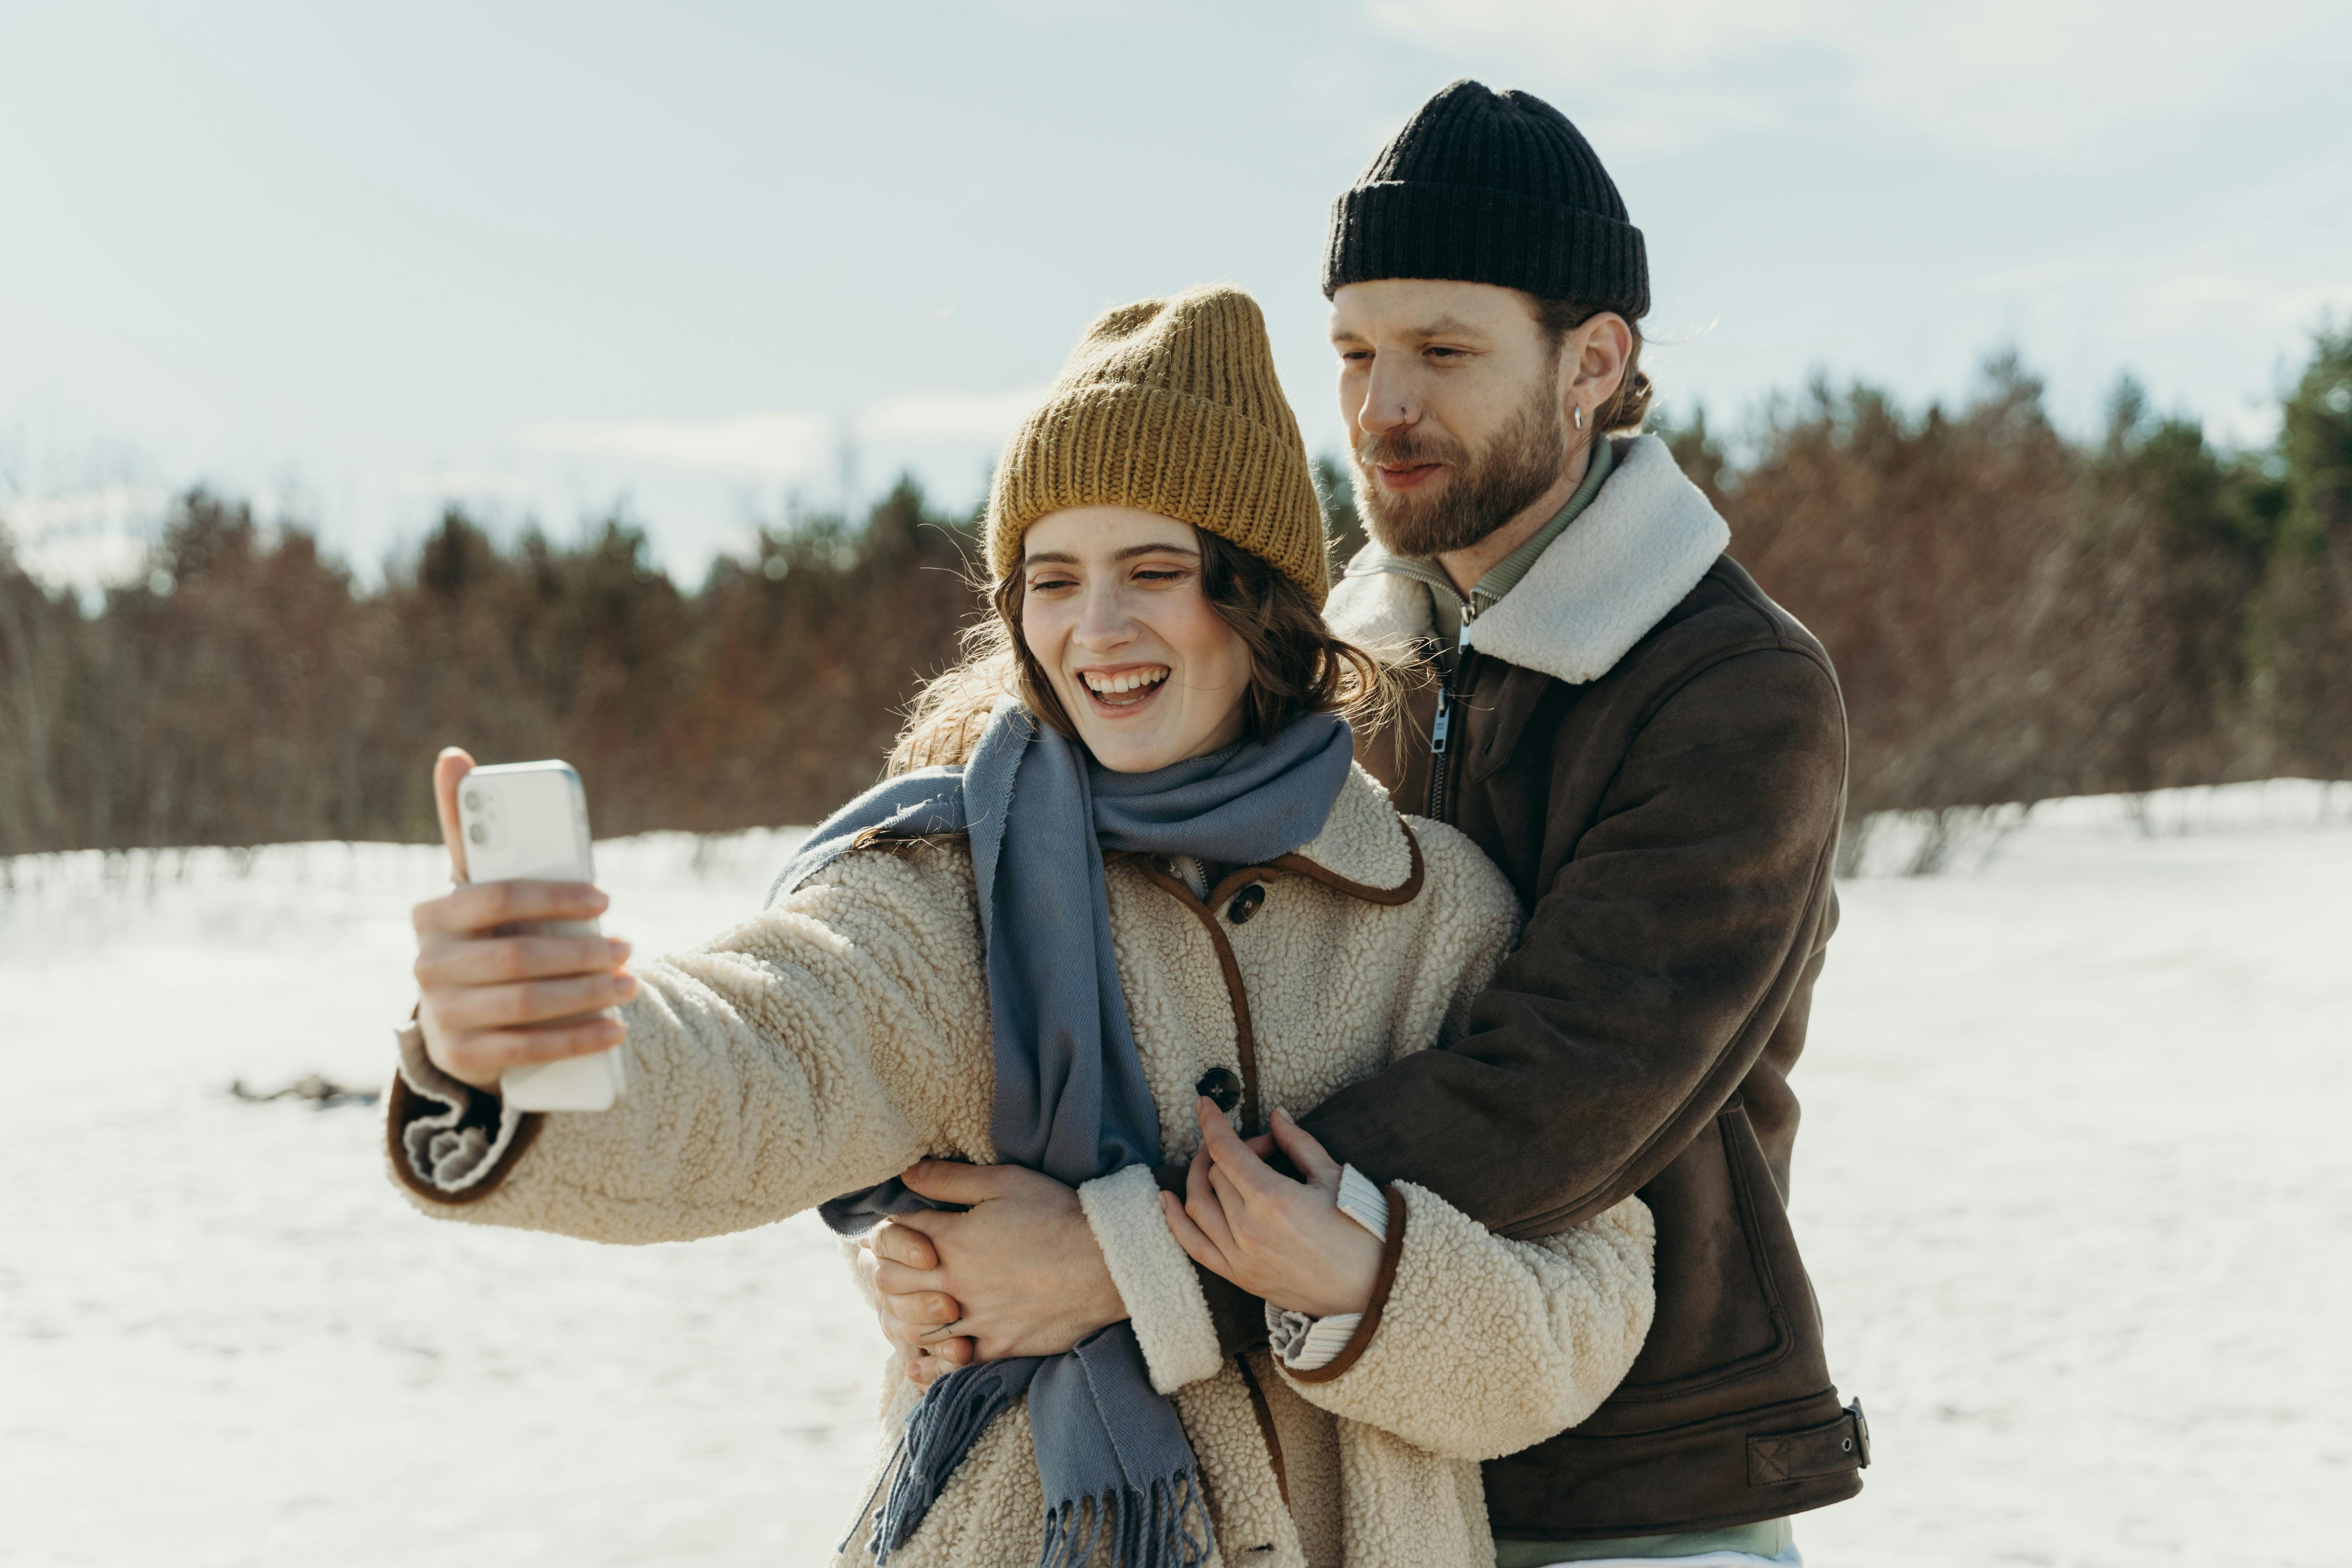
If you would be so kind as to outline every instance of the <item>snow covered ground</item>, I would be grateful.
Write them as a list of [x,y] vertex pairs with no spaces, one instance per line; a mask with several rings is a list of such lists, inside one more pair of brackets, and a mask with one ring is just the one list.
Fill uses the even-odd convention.
[[[879,1344],[823,1233],[807,1220],[694,1246],[628,1250],[424,1222],[383,1184],[371,1110],[238,1101],[227,1086],[381,1078],[390,1024],[408,1005],[406,906],[440,880],[433,852],[331,844],[124,859],[85,855],[0,864],[0,1560],[28,1565],[790,1563],[822,1562],[866,1466]],[[1843,1384],[1867,1403],[1879,1459],[1862,1499],[1800,1521],[1799,1540],[1815,1566],[2340,1563],[2352,1480],[2352,1366],[2341,1297],[2352,1281],[2352,1143],[2340,1130],[2352,1034],[2352,788],[2283,784],[2163,796],[2145,812],[2101,800],[2049,805],[1940,878],[1853,880],[1798,1086],[1807,1103],[1794,1199]],[[652,951],[704,936],[753,907],[788,836],[703,842],[669,835],[599,847],[616,931]],[[1899,822],[1872,852],[1901,859]]]

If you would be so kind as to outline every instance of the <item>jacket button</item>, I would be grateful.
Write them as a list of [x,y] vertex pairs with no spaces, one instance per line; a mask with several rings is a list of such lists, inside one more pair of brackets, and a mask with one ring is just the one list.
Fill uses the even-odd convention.
[[1247,922],[1258,910],[1265,900],[1265,890],[1263,885],[1254,883],[1241,889],[1230,902],[1226,913],[1231,922],[1236,925]]
[[1221,1111],[1231,1112],[1239,1104],[1241,1098],[1241,1085],[1237,1075],[1229,1069],[1221,1067],[1211,1068],[1202,1076],[1196,1084],[1196,1093],[1211,1100]]

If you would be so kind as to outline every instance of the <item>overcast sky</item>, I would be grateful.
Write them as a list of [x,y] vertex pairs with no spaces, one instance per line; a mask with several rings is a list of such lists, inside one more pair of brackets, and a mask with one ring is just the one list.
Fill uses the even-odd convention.
[[446,500],[561,532],[622,500],[688,574],[787,505],[870,496],[908,465],[949,504],[970,505],[997,444],[1098,309],[1203,280],[1236,281],[1262,300],[1312,447],[1340,445],[1317,271],[1328,204],[1424,96],[1462,74],[1546,96],[1587,132],[1647,235],[1654,274],[1653,369],[1671,406],[1731,420],[1816,370],[1884,383],[1911,400],[1966,395],[1987,352],[2012,343],[2048,378],[2060,417],[2084,427],[2125,369],[2225,440],[2262,438],[2274,390],[2327,313],[2352,321],[2352,6],[2287,0],[2006,0],[1939,7],[1835,0],[1662,0],[1634,7],[1530,0],[1122,4],[1115,0],[897,0],[892,5],[136,4],[0,0],[0,508],[25,554],[58,578],[117,572],[165,493],[200,480],[308,521],[364,570],[424,531]]

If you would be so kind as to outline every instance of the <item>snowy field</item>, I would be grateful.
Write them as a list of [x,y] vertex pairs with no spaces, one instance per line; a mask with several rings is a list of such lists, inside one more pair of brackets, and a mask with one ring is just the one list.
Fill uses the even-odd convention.
[[[823,1562],[866,1468],[880,1342],[813,1221],[691,1246],[628,1250],[424,1222],[385,1185],[373,1109],[238,1100],[230,1083],[272,1089],[311,1074],[373,1085],[409,999],[407,906],[439,882],[436,851],[329,845],[126,858],[80,855],[0,864],[0,1559],[14,1565],[791,1564]],[[2285,784],[2159,797],[2149,810],[2096,800],[2046,806],[1940,877],[1852,880],[1797,1087],[1807,1103],[1794,1202],[1843,1385],[1866,1401],[1878,1458],[1861,1500],[1800,1520],[1798,1540],[1814,1566],[2341,1563],[2352,1478],[2352,1358],[2342,1331],[2352,1274],[2352,1142],[2341,1130],[2352,1029],[2352,790]],[[760,835],[707,843],[671,835],[599,847],[615,931],[653,951],[705,936],[752,909],[789,837]],[[1871,853],[1899,864],[1906,825],[1891,824]]]

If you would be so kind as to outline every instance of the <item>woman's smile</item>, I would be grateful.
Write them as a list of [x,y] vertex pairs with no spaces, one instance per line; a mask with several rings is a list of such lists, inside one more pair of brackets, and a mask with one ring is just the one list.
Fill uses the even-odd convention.
[[1133,715],[1150,704],[1163,688],[1171,671],[1164,663],[1108,668],[1086,668],[1076,671],[1080,681],[1092,700],[1089,704],[1108,718]]

